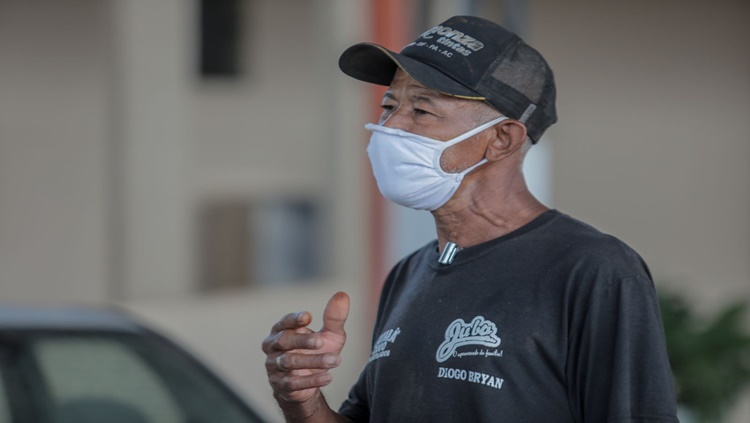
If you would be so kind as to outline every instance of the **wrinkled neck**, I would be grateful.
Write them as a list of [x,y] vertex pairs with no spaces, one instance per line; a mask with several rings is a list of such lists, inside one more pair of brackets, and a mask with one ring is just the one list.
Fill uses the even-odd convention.
[[527,186],[521,172],[517,172],[514,177],[502,179],[492,177],[491,172],[482,172],[482,175],[468,174],[465,182],[450,201],[433,212],[441,252],[447,242],[454,242],[461,248],[470,247],[500,237],[523,226],[549,209],[532,195]]

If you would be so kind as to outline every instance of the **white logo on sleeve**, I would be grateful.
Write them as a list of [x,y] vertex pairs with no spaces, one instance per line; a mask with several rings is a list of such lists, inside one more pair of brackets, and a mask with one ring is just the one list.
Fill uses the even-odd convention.
[[396,343],[396,339],[401,332],[400,327],[384,331],[379,337],[375,344],[373,348],[368,362],[372,362],[373,361],[381,358],[390,356],[390,350],[386,348],[391,344]]
[[439,347],[436,354],[436,358],[437,362],[444,362],[454,355],[459,347],[470,345],[479,345],[487,347],[496,347],[500,345],[501,340],[497,335],[497,328],[495,324],[481,316],[476,316],[470,323],[466,323],[463,319],[459,318],[453,321],[446,330],[445,335],[445,340]]

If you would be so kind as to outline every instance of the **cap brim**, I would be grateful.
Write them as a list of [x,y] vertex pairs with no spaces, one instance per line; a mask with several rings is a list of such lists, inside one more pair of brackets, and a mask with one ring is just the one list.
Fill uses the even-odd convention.
[[343,52],[339,60],[339,67],[345,74],[362,81],[380,85],[389,86],[397,69],[401,69],[408,75],[427,87],[447,95],[476,100],[486,100],[483,96],[456,81],[438,70],[415,59],[391,51],[379,45],[370,43],[360,43],[352,46]]

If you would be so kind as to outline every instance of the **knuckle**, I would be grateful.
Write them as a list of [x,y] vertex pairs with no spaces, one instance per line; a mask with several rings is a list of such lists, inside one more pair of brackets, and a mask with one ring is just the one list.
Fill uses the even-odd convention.
[[269,374],[273,373],[276,369],[275,361],[269,357],[267,357],[265,363],[265,365],[266,369]]
[[311,368],[308,356],[303,354],[291,354],[282,360],[282,365],[286,368],[295,369],[307,369]]
[[280,349],[286,350],[302,348],[306,348],[307,340],[309,336],[308,334],[300,333],[291,330],[287,330],[280,333],[278,340],[278,345]]
[[273,362],[275,368],[276,366],[277,361],[279,365],[285,369],[290,369],[290,356],[289,358],[287,354],[282,354]]
[[272,335],[286,330],[295,326],[296,319],[297,313],[289,313],[284,316],[272,326],[271,333]]
[[276,349],[277,349],[279,339],[279,335],[275,335],[270,335],[263,340],[262,345],[262,350],[267,354]]
[[282,330],[280,322],[276,322],[272,327],[271,330],[271,334],[277,333],[278,332]]
[[279,323],[284,328],[294,327],[297,326],[297,320],[299,313],[297,312],[293,312],[287,314],[283,317]]
[[285,390],[283,388],[281,379],[278,377],[269,375],[269,381],[271,386],[273,390],[277,392],[281,392]]
[[298,390],[299,383],[296,379],[290,376],[286,376],[281,379],[280,384],[281,388],[287,391],[291,391]]
[[280,332],[277,336],[277,341],[276,343],[280,349],[285,349],[289,346],[290,338],[294,334],[289,331],[282,331],[284,332]]
[[270,336],[266,338],[265,338],[262,343],[261,346],[263,351],[267,353],[270,351],[271,347],[271,345],[273,341]]

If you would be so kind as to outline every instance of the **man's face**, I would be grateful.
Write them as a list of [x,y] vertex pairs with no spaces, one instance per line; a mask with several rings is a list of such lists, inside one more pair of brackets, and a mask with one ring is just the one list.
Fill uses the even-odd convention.
[[[381,104],[383,111],[380,118],[381,125],[402,130],[419,135],[442,141],[450,140],[484,123],[478,120],[479,108],[484,106],[475,101],[462,99],[442,94],[421,84],[399,69],[395,74],[390,87],[384,95]],[[447,149],[441,158],[441,166],[445,172],[459,172],[483,159],[487,141],[487,130]]]

